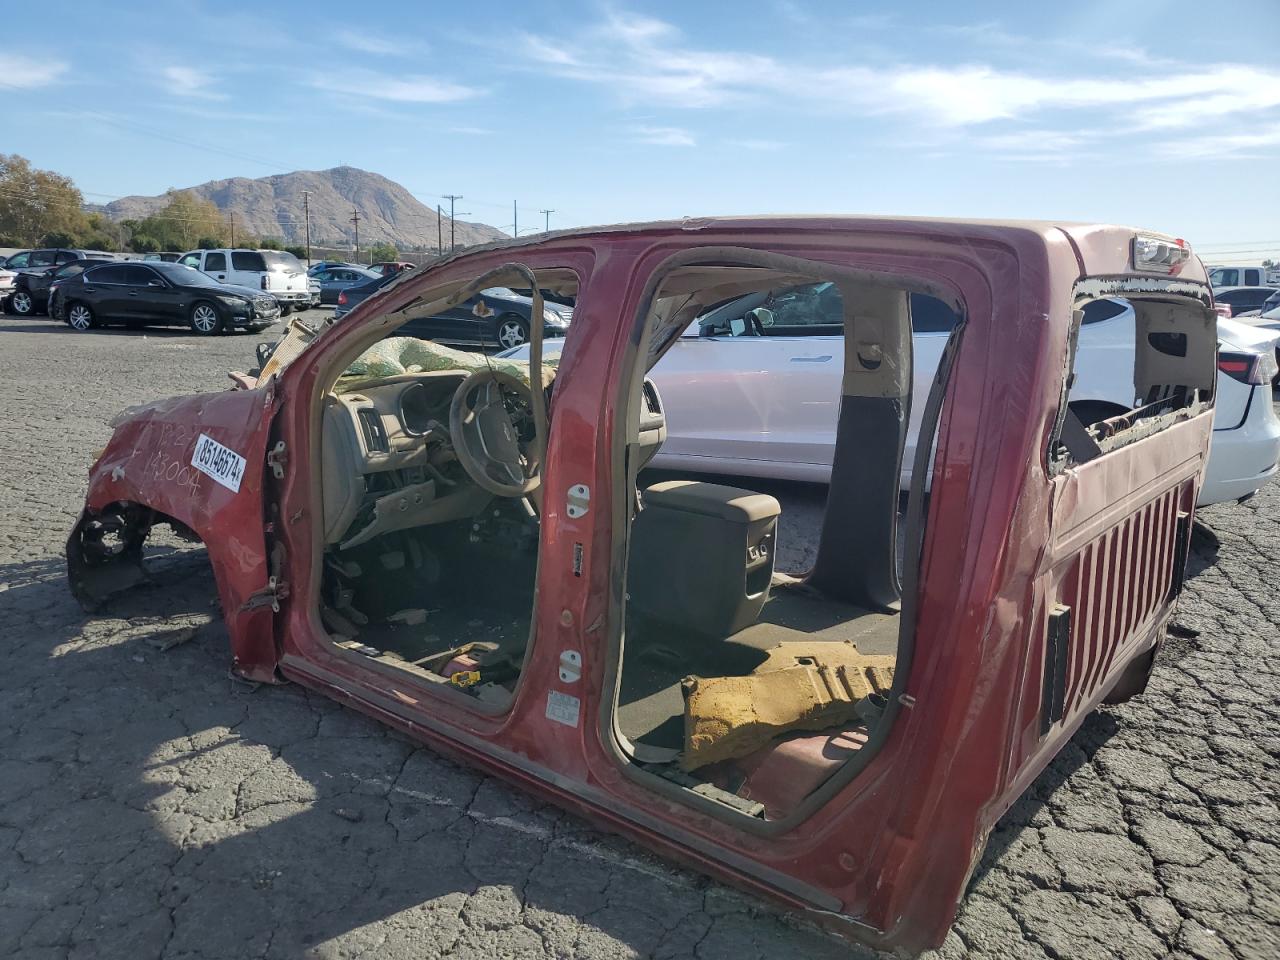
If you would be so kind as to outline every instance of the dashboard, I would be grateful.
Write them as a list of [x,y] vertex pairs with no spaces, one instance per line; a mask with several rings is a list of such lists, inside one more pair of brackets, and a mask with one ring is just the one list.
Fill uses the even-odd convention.
[[350,464],[358,474],[368,474],[423,465],[429,460],[430,447],[434,441],[447,442],[450,405],[456,391],[467,375],[461,371],[437,371],[399,375],[355,390],[334,395],[326,409],[326,420],[337,421],[330,426],[326,421],[326,436],[341,431],[347,435],[345,445],[357,454],[357,462]]
[[[449,432],[450,409],[455,393],[468,375],[468,371],[448,370],[400,374],[325,397],[321,445],[325,542],[343,549],[365,543],[385,533],[473,516],[494,500],[492,495],[474,482],[459,462]],[[644,382],[638,440],[640,466],[648,464],[666,438],[665,418],[656,387],[648,380]]]

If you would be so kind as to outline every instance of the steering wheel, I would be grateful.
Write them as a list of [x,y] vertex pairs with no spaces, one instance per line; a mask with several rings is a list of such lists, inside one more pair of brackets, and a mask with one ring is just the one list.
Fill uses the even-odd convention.
[[525,444],[523,449],[514,423],[504,401],[503,391],[515,392],[526,404],[532,401],[531,389],[521,380],[506,372],[487,368],[477,370],[466,377],[455,392],[450,409],[450,428],[454,449],[462,466],[479,486],[498,496],[517,498],[527,496],[539,487],[541,479],[536,461],[530,458],[530,445]]

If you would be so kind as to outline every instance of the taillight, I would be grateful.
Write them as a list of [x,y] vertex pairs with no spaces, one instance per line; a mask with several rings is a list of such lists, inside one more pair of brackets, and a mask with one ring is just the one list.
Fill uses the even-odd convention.
[[336,302],[340,305],[346,305],[348,300],[346,291],[340,291]]
[[1240,382],[1253,385],[1268,385],[1277,376],[1278,368],[1275,354],[1269,351],[1261,354],[1248,354],[1219,352],[1218,369],[1223,373]]
[[1191,249],[1185,240],[1144,234],[1138,234],[1132,240],[1132,256],[1134,268],[1138,272],[1172,275],[1178,275],[1191,256]]
[[260,282],[262,290],[269,290],[268,275],[264,273],[261,277],[261,281]]
[[1232,307],[1228,304],[1214,304],[1214,311],[1219,317],[1228,319],[1232,318]]

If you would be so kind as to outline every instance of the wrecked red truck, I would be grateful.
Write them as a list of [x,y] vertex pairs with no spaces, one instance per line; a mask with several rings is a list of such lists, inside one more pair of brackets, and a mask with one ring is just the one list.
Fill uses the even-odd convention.
[[[773,899],[850,939],[917,952],[942,942],[991,827],[1097,706],[1143,690],[1183,580],[1197,490],[1210,439],[1216,366],[1216,319],[1203,266],[1182,240],[1108,225],[824,217],[693,220],[570,232],[469,251],[400,277],[341,321],[313,328],[297,320],[258,374],[226,392],[171,399],[124,412],[91,471],[86,503],[67,545],[71,590],[90,608],[142,577],[143,544],[152,526],[165,523],[206,545],[240,676],[310,686],[677,860]],[[809,571],[776,570],[779,502],[753,490],[677,479],[643,486],[642,470],[666,436],[662,399],[645,374],[698,315],[734,297],[825,280],[840,287],[846,350],[835,459],[816,560]],[[395,335],[417,316],[436,316],[496,286],[575,304],[562,353],[545,363],[538,329],[525,364]],[[1074,351],[1084,304],[1121,297],[1137,311],[1132,410],[1097,422],[1071,401]],[[924,295],[959,317],[927,399],[910,492],[900,501],[899,476],[912,392],[912,303]],[[743,335],[789,335],[758,309]]]

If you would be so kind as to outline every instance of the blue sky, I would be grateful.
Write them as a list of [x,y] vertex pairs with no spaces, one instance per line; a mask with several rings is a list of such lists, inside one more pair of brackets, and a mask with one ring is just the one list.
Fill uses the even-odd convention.
[[0,53],[0,148],[72,176],[92,202],[217,179],[350,164],[391,176],[429,204],[455,192],[468,216],[510,230],[512,198],[520,201],[523,228],[541,224],[540,208],[554,208],[553,227],[720,213],[826,212],[1108,220],[1181,234],[1212,260],[1280,257],[1280,3],[1016,3],[698,2],[328,3],[63,3],[55,18],[34,2],[5,10],[5,35],[26,39]]

